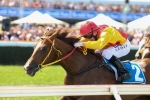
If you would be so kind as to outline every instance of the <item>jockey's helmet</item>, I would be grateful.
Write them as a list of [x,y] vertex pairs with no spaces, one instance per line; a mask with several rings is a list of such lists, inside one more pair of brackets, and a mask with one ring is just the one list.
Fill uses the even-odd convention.
[[93,32],[95,32],[99,33],[100,32],[97,25],[93,22],[92,21],[88,21],[80,27],[80,35],[83,36],[87,34],[93,34]]

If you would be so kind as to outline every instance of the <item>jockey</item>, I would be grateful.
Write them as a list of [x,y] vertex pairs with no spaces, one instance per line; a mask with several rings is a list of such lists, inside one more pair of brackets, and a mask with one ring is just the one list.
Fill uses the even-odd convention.
[[131,78],[131,76],[128,71],[124,68],[124,66],[120,60],[118,58],[122,57],[126,55],[130,52],[130,43],[128,39],[126,34],[118,30],[113,27],[107,26],[109,25],[105,25],[97,26],[94,22],[88,21],[85,24],[80,27],[80,35],[82,36],[79,42],[75,43],[74,45],[75,47],[84,46],[85,48],[94,49],[95,51],[95,53],[97,53],[101,55],[112,63],[117,69],[117,70],[120,74],[118,80],[127,79]]

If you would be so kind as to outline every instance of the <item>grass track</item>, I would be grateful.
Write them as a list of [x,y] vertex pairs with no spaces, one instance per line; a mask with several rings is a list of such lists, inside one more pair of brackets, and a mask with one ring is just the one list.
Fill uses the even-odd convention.
[[[41,70],[43,72],[38,71],[34,77],[32,77],[26,74],[24,70],[23,71],[23,66],[11,65],[12,66],[8,65],[0,65],[0,86],[28,86],[45,85],[63,85],[64,75],[65,77],[65,71],[58,65],[53,66],[49,67],[46,67]],[[18,97],[20,98],[16,97],[18,98],[0,98],[0,100],[59,100],[60,97]]]

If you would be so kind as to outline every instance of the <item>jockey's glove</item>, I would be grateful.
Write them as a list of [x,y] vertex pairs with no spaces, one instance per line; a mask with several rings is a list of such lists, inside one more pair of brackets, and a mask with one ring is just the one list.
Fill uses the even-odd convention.
[[75,44],[74,42],[74,47],[86,46],[85,45],[85,43],[81,42],[76,42]]

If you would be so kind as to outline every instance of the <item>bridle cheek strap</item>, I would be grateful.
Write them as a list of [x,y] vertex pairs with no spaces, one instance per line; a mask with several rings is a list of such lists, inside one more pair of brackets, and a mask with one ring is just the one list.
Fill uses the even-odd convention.
[[43,61],[40,65],[40,68],[44,68],[46,66],[52,65],[63,60],[67,58],[74,52],[76,48],[73,49],[70,53],[63,57],[53,62],[46,64],[44,64],[47,59],[50,55],[52,51],[52,49],[56,50],[58,53],[58,58],[60,54],[61,55],[62,55],[61,51],[55,48],[54,43],[55,43],[55,39],[54,41],[49,40],[51,39],[47,37],[41,37],[49,41],[49,43],[53,44],[52,45],[50,49],[50,50],[47,55]]

